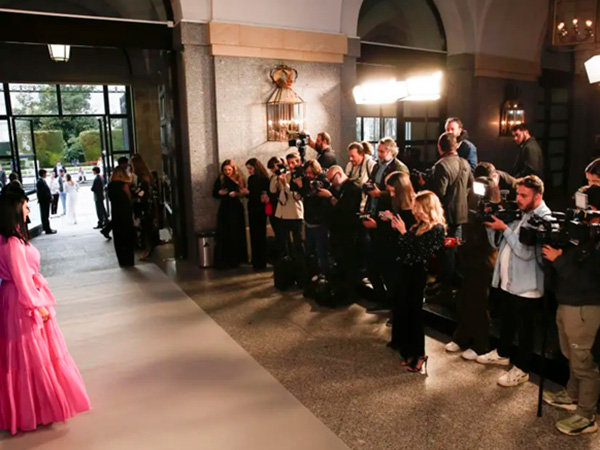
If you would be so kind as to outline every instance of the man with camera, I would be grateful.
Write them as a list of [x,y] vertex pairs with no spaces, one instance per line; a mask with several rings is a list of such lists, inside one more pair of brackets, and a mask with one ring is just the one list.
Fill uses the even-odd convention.
[[[527,245],[520,242],[520,233],[534,215],[541,218],[552,213],[543,201],[544,185],[540,178],[534,175],[530,175],[517,181],[517,192],[516,203],[523,216],[507,224],[493,215],[492,221],[485,224],[488,228],[488,236],[491,245],[498,249],[498,256],[495,264],[491,287],[499,289],[499,299],[501,306],[501,329],[498,349],[477,357],[477,362],[484,364],[493,364],[507,366],[512,362],[514,366],[498,379],[498,384],[505,387],[517,386],[529,380],[529,371],[534,342],[535,318],[544,294],[544,271],[538,260],[540,247],[536,245]],[[518,351],[515,357],[511,359],[510,354],[515,331],[518,337]]]
[[327,169],[332,166],[337,164],[335,156],[333,151],[331,148],[331,136],[326,132],[320,132],[317,135],[316,141],[309,137],[308,143],[311,148],[315,149],[318,155],[317,160],[323,169]]
[[302,198],[299,192],[292,191],[291,184],[293,175],[301,162],[299,156],[295,151],[286,156],[287,167],[283,165],[279,165],[275,170],[276,177],[271,178],[269,190],[273,194],[277,195],[278,202],[274,217],[280,219],[278,227],[279,231],[277,238],[279,239],[279,246],[284,255],[289,257],[293,256],[298,260],[303,258],[302,229],[304,214],[304,207],[302,202]]
[[330,202],[326,194],[330,184],[317,160],[309,160],[304,164],[304,177],[295,177],[291,180],[302,197],[304,204],[305,238],[305,249],[309,263],[316,259],[317,265],[309,264],[310,274],[315,276],[316,272],[326,275],[329,271],[329,233],[326,220],[329,212]]
[[394,268],[395,255],[389,244],[388,234],[392,232],[388,222],[384,227],[379,221],[379,213],[388,210],[392,210],[392,202],[390,193],[386,190],[385,181],[386,177],[393,172],[398,172],[409,174],[408,168],[400,161],[396,157],[399,151],[396,143],[393,139],[388,137],[379,141],[377,150],[378,154],[378,160],[372,170],[369,182],[363,184],[363,189],[368,195],[365,211],[370,216],[361,222],[368,233],[360,234],[368,253],[368,276],[373,288],[376,302],[386,307],[390,306],[393,298],[392,288],[396,276],[390,268]]
[[331,250],[336,266],[336,282],[337,297],[348,302],[353,294],[353,289],[358,279],[358,255],[356,247],[360,222],[358,215],[361,203],[362,193],[358,185],[347,177],[341,167],[336,165],[328,169],[326,177],[331,186],[327,189],[320,189],[318,195],[321,197],[328,198],[331,203],[331,211],[329,223]]
[[508,193],[507,198],[513,198],[516,194],[516,179],[509,174],[496,168],[492,163],[486,162],[480,162],[475,168],[474,175],[473,173],[474,178],[478,178],[483,177],[490,178],[499,189],[501,191],[507,191]]
[[[592,355],[592,348],[600,323],[600,253],[598,236],[591,236],[593,229],[600,220],[600,215],[578,225],[586,232],[576,246],[572,245],[558,249],[546,244],[542,250],[544,258],[551,263],[553,270],[554,289],[558,306],[556,315],[561,351],[569,361],[570,375],[566,388],[558,392],[544,391],[543,400],[552,406],[574,412],[574,414],[555,423],[556,428],[561,432],[568,435],[577,435],[597,432],[596,415],[597,404],[600,391],[600,373],[599,368]],[[592,211],[597,211],[600,207],[600,186],[592,186],[585,191]]]

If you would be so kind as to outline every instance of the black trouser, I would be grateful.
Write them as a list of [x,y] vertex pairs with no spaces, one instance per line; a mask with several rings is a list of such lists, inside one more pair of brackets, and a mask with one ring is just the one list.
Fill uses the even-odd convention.
[[266,227],[267,223],[267,217],[264,211],[264,206],[261,202],[261,208],[248,208],[251,246],[252,260],[252,264],[255,269],[266,268],[267,260]]
[[118,262],[121,267],[134,266],[135,235],[133,223],[119,224],[120,223],[114,224],[113,222],[112,228],[114,245]]
[[[457,308],[456,312],[457,326],[452,340],[464,349],[470,348],[478,354],[485,354],[488,350],[488,345],[490,329],[489,308],[489,292],[492,274],[490,270],[483,270],[475,268],[471,268],[465,271],[465,280],[457,295]],[[482,266],[486,263],[482,261]]]
[[[440,255],[440,282],[448,286],[455,287],[459,287],[461,284],[461,276],[458,261],[458,247],[444,247]],[[455,237],[462,238],[462,225],[449,225],[447,231],[447,237]]]
[[51,231],[49,220],[51,202],[49,201],[40,201],[38,200],[40,211],[41,217],[42,227],[45,232],[47,232]]
[[95,200],[96,213],[98,218],[98,227],[102,226],[106,223],[108,219],[103,200]]
[[355,295],[355,287],[358,283],[359,277],[358,256],[356,243],[357,241],[357,233],[351,230],[340,230],[330,229],[330,243],[332,255],[335,262],[335,269],[332,275],[332,279],[338,292],[339,296],[347,301],[352,300]]
[[55,215],[57,213],[57,209],[59,200],[59,194],[57,193],[52,195],[51,210],[51,214]]
[[500,339],[498,347],[498,354],[503,357],[510,357],[515,331],[518,337],[518,350],[515,357],[511,358],[511,362],[520,369],[525,372],[529,372],[531,359],[533,354],[535,331],[535,321],[536,315],[540,307],[542,299],[538,298],[527,298],[514,295],[499,289],[499,300],[501,303],[501,328]]
[[397,286],[394,293],[392,324],[392,346],[399,350],[403,358],[416,360],[419,356],[425,356],[425,341],[422,306],[423,302],[423,294],[426,282],[427,274],[426,268],[422,265],[410,266],[401,264],[397,274]]
[[306,267],[304,249],[302,238],[302,231],[303,221],[300,219],[281,219],[279,222],[279,245],[283,252],[283,256],[291,257],[296,261],[297,281],[298,286],[303,287],[307,286],[309,280]]
[[370,242],[368,264],[367,270],[369,279],[374,289],[375,301],[380,304],[386,306],[390,306],[394,297],[394,290],[397,283],[395,266],[389,243],[381,231],[376,229],[369,232]]

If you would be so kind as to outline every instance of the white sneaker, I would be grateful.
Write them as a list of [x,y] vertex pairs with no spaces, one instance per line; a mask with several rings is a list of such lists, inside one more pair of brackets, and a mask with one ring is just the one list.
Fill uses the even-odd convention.
[[497,350],[493,350],[483,355],[476,356],[476,361],[481,364],[492,364],[508,366],[511,363],[509,358],[502,357],[498,354]]
[[498,379],[497,384],[504,387],[514,387],[529,381],[529,374],[524,372],[516,366],[513,366],[507,373],[503,375]]
[[479,355],[473,350],[472,349],[468,349],[462,353],[461,356],[464,359],[468,361],[472,361],[476,360]]
[[452,341],[445,345],[445,350],[448,352],[452,352],[452,353],[460,351],[461,349],[459,345],[453,341]]

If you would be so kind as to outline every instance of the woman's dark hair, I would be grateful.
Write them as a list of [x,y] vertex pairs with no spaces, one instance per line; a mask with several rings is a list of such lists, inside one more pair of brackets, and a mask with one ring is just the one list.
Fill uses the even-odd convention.
[[68,181],[72,181],[72,178],[70,174],[68,174],[67,173],[66,178],[67,183]]
[[269,178],[267,171],[261,162],[256,158],[252,158],[245,162],[245,166],[250,166],[254,168],[255,170],[255,175],[266,178]]
[[275,156],[273,157],[272,157],[268,160],[267,167],[270,169],[274,169],[277,165],[282,164],[285,162],[280,158]]
[[593,175],[600,176],[600,158],[597,158],[591,162],[585,169],[585,172]]
[[29,239],[28,231],[22,209],[24,202],[29,200],[26,195],[16,192],[11,191],[4,194],[0,197],[0,235],[6,239],[13,237],[20,239],[24,243],[28,243]]
[[416,195],[409,175],[407,174],[396,171],[388,175],[385,180],[386,185],[393,187],[395,191],[392,203],[396,211],[412,209],[414,199]]

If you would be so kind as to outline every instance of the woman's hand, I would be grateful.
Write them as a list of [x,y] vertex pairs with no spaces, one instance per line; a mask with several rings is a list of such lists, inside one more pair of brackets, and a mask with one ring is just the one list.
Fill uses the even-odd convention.
[[367,194],[372,198],[378,198],[381,196],[381,192],[377,186],[375,184],[373,189],[368,191]]
[[39,312],[41,316],[43,321],[46,322],[50,317],[50,315],[48,311],[45,307],[40,307],[39,309],[38,307],[38,312]]
[[249,195],[249,190],[246,188],[241,188],[240,193],[242,196],[246,196]]
[[226,195],[228,194],[228,190],[226,189],[220,189],[218,192],[219,195]]
[[264,203],[269,203],[269,197],[266,193],[262,193],[264,194],[261,194],[261,202]]
[[391,211],[387,210],[380,213],[380,218],[385,221],[391,221],[393,218],[394,217]]
[[401,234],[405,234],[407,230],[406,231],[406,226],[404,222],[399,215],[397,215],[391,217],[391,224],[392,228],[395,228]]
[[365,228],[370,229],[376,229],[377,227],[377,223],[373,218],[369,217],[370,218],[363,219],[362,223]]
[[229,197],[233,197],[232,198],[237,196],[239,194],[235,191],[232,191],[228,193]]

